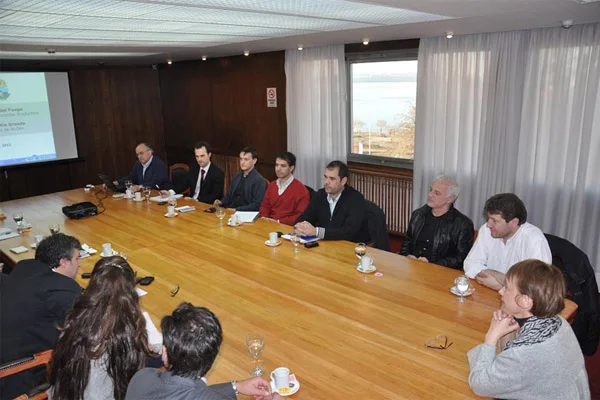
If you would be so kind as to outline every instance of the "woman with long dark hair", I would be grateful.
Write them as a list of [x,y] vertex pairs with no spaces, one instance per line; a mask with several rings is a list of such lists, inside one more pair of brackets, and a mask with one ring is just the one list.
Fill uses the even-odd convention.
[[64,326],[57,342],[51,365],[49,398],[53,400],[93,400],[124,399],[129,381],[136,372],[145,366],[146,358],[149,354],[145,320],[139,304],[139,300],[135,286],[135,274],[128,263],[121,257],[115,256],[101,259],[96,263],[88,286],[67,317]]

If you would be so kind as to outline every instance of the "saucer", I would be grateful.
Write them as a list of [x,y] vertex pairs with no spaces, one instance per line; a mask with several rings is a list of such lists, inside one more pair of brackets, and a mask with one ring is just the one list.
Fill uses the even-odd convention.
[[103,257],[109,257],[118,255],[118,252],[114,250],[112,250],[112,254],[108,255],[103,254],[105,253],[100,253],[100,256]]
[[138,200],[134,198],[133,197],[133,201],[140,202],[146,201],[145,200],[144,198],[143,198],[139,200]]
[[243,223],[244,222],[239,222],[235,224],[233,223],[229,220],[227,223],[228,226],[237,227],[242,225]]
[[[460,296],[461,295],[456,288],[456,286],[454,286],[450,288],[450,291],[454,294],[458,296]],[[474,286],[473,288],[472,286],[467,292],[462,295],[465,296],[470,296],[475,290]]]
[[281,396],[286,397],[294,394],[297,393],[300,387],[300,383],[298,381],[292,382],[289,383],[294,385],[292,387],[290,392],[286,393],[282,393],[278,390],[276,389],[274,380],[271,380],[270,384],[273,393],[277,393]]
[[365,269],[362,268],[362,265],[358,265],[355,269],[362,273],[371,273],[377,270],[376,269],[376,268],[372,263],[371,268]]
[[266,240],[264,244],[270,247],[274,247],[279,246],[282,242],[283,241],[279,240],[275,243],[272,243],[268,240]]
[[170,215],[167,213],[163,215],[168,218],[173,218],[178,216],[178,215],[177,211],[176,213]]

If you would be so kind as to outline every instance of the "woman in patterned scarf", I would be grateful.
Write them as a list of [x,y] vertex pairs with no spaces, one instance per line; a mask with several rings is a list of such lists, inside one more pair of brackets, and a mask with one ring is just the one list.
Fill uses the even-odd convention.
[[[483,343],[470,350],[468,356],[470,367],[469,383],[476,395],[507,399],[590,399],[589,385],[583,356],[577,340],[571,327],[565,319],[558,315],[564,307],[564,298],[566,294],[565,281],[560,270],[556,267],[537,260],[525,260],[512,266],[506,276],[505,284],[499,291],[502,297],[501,309],[494,312],[490,326]],[[511,332],[516,332],[515,338],[504,345],[500,353],[496,355],[496,347],[500,339]]]

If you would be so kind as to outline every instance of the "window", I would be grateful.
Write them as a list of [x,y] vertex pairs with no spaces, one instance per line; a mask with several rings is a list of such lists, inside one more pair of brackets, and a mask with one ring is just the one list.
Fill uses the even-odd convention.
[[370,56],[354,59],[349,54],[349,92],[351,97],[349,130],[350,134],[348,159],[356,161],[382,163],[412,168],[414,157],[417,77],[417,67],[416,52],[412,51],[390,59]]

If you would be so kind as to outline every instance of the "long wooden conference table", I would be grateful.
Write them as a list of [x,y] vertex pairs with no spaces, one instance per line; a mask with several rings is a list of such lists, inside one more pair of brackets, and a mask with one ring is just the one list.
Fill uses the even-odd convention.
[[[208,376],[209,383],[248,378],[253,365],[244,342],[248,333],[264,334],[265,349],[260,361],[267,380],[270,372],[278,366],[288,366],[300,382],[300,389],[291,399],[455,399],[476,398],[468,384],[467,351],[482,342],[492,314],[500,305],[499,294],[474,282],[475,292],[460,304],[449,290],[460,272],[370,248],[368,252],[382,276],[357,272],[353,243],[322,241],[318,247],[294,253],[292,244],[285,240],[278,248],[265,246],[269,231],[289,232],[291,227],[264,220],[236,227],[220,225],[216,215],[202,212],[207,205],[189,200],[179,200],[178,205],[195,204],[197,211],[179,214],[176,218],[165,218],[166,206],[109,197],[102,200],[106,210],[101,215],[70,221],[61,212],[63,206],[83,201],[97,202],[93,192],[77,190],[0,203],[6,216],[0,226],[16,228],[11,215],[19,210],[34,229],[18,237],[0,241],[1,254],[11,263],[34,257],[34,249],[16,256],[8,249],[21,245],[29,247],[37,234],[49,235],[48,224],[59,223],[64,232],[100,251],[103,243],[110,242],[115,250],[128,253],[128,260],[139,276],[151,275],[157,279],[150,285],[142,288],[149,293],[141,298],[142,308],[149,312],[156,325],[179,304],[184,301],[209,308],[220,318],[224,332],[224,341],[219,355]],[[426,348],[426,340],[444,334],[453,345],[446,350]],[[79,273],[91,272],[100,253],[83,260]],[[173,298],[169,293],[177,284],[181,288]],[[77,277],[83,287],[87,283]]]

